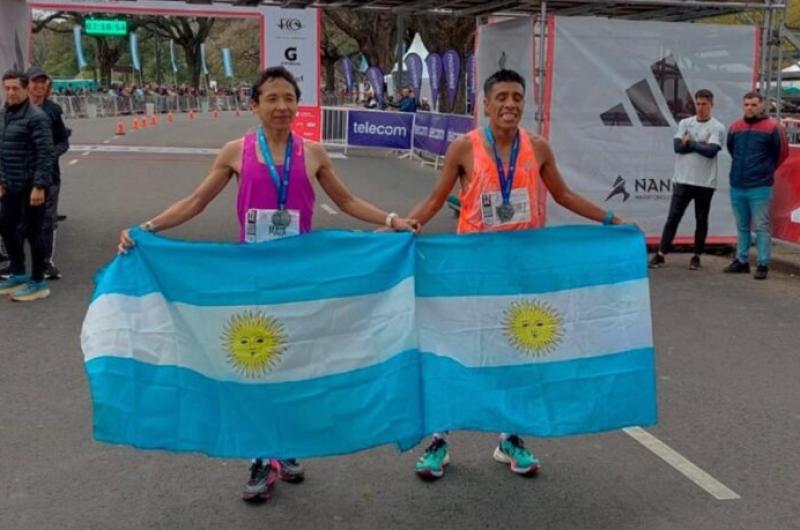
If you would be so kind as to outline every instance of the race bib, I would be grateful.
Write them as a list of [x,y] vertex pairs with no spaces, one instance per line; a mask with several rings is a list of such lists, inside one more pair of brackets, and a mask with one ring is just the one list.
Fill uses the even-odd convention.
[[510,197],[510,204],[513,209],[513,214],[506,220],[502,219],[498,209],[503,206],[502,196],[501,192],[497,192],[485,193],[481,195],[481,206],[482,218],[484,225],[491,227],[530,222],[531,218],[530,203],[528,188],[519,188],[512,190]]
[[259,209],[248,209],[246,217],[245,243],[257,243],[300,234],[300,210]]

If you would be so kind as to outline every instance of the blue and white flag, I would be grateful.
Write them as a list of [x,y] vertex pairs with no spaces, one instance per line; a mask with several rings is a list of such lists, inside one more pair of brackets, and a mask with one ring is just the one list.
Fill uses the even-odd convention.
[[200,51],[201,67],[203,75],[208,75],[208,69],[206,59],[205,43],[201,43],[200,46]]
[[173,73],[177,73],[178,72],[178,68],[176,60],[174,42],[173,40],[170,40],[170,56]]
[[76,58],[79,70],[85,68],[87,65],[84,54],[82,44],[82,27],[77,25],[73,27],[74,46],[76,54]]
[[372,234],[324,231],[253,245],[185,242],[167,239],[136,229],[131,232],[138,245],[102,270],[83,326],[82,343],[94,406],[94,433],[97,440],[145,448],[200,452],[219,457],[307,457],[349,453],[391,442],[408,449],[430,432],[465,429],[551,436],[594,432],[656,422],[654,362],[645,250],[642,234],[633,228],[590,226],[489,234],[416,237],[406,234]]
[[232,60],[230,48],[223,48],[221,52],[225,76],[229,78],[233,78],[234,77]]
[[140,58],[139,53],[138,42],[138,38],[136,32],[131,32],[129,35],[129,49],[131,60],[131,64],[133,69],[139,71],[141,70]]

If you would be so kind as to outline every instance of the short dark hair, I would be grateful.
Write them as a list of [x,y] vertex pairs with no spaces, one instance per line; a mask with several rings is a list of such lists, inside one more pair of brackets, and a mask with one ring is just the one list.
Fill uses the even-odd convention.
[[701,89],[695,92],[695,98],[703,98],[707,99],[712,102],[714,101],[714,96],[713,94],[710,90],[706,89]]
[[251,94],[251,100],[257,103],[259,100],[261,86],[267,81],[275,79],[283,79],[290,83],[294,88],[297,100],[300,100],[301,92],[298,84],[292,73],[282,66],[277,67],[270,67],[261,72],[259,77],[252,87]]
[[743,99],[758,99],[760,103],[764,101],[764,97],[758,92],[754,91],[749,91],[751,92],[747,92],[744,96]]
[[10,80],[19,79],[20,83],[23,88],[27,88],[29,79],[27,75],[23,72],[15,69],[10,69],[5,72],[2,77],[2,81]]
[[502,82],[513,82],[521,84],[523,88],[523,95],[525,91],[525,80],[519,73],[513,70],[505,69],[501,69],[490,76],[484,83],[483,90],[484,88],[484,95],[488,97],[488,95],[495,84]]

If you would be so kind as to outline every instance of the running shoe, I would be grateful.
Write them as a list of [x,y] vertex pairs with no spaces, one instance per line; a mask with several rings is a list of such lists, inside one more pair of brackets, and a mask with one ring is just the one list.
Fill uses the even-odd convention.
[[656,252],[653,256],[649,262],[649,268],[660,268],[665,265],[665,260],[664,256]]
[[501,439],[493,454],[493,458],[498,462],[509,464],[512,472],[522,475],[532,475],[537,473],[541,467],[537,458],[528,450],[524,447],[524,443],[520,437],[516,435],[512,435],[504,439]]
[[45,266],[45,278],[50,280],[54,280],[61,279],[62,275],[60,271],[52,261],[48,261]]
[[246,484],[241,498],[246,502],[256,504],[268,501],[271,497],[272,489],[277,479],[277,475],[272,466],[267,463],[266,466],[262,459],[257,459],[250,465],[250,478]]
[[764,280],[767,278],[768,272],[768,266],[762,265],[758,265],[753,277],[757,280]]
[[690,270],[699,270],[701,267],[700,257],[697,255],[693,255],[691,259],[690,260],[688,268]]
[[10,293],[10,300],[14,302],[29,302],[46,298],[50,295],[50,291],[45,281],[29,281]]
[[0,295],[10,294],[14,291],[18,289],[29,281],[29,276],[24,274],[20,275],[9,275],[0,282]]
[[292,483],[298,483],[304,481],[304,467],[294,459],[271,459],[270,464],[276,472],[281,480]]
[[723,272],[728,273],[750,273],[750,267],[749,263],[744,263],[738,260],[739,259],[734,259],[724,270]]
[[433,480],[443,477],[445,468],[450,462],[448,447],[446,440],[442,438],[434,438],[432,442],[426,449],[422,456],[418,459],[415,469],[417,475],[424,479]]

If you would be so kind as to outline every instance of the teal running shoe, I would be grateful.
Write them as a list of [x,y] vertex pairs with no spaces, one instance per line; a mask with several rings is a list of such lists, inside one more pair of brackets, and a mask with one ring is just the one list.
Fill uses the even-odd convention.
[[29,281],[15,290],[11,292],[10,299],[15,302],[28,302],[46,298],[50,295],[50,291],[44,280],[38,282],[34,281]]
[[29,281],[29,276],[25,274],[19,275],[11,275],[6,279],[0,282],[0,295],[9,294],[18,289]]
[[505,439],[502,439],[494,451],[493,458],[498,462],[509,464],[512,472],[522,475],[535,475],[540,469],[540,462],[531,452],[524,447],[524,442],[516,435],[512,435]]
[[432,442],[426,449],[422,456],[417,460],[415,471],[420,478],[431,480],[435,480],[444,476],[444,468],[448,465],[450,461],[447,442],[442,438],[435,438]]

